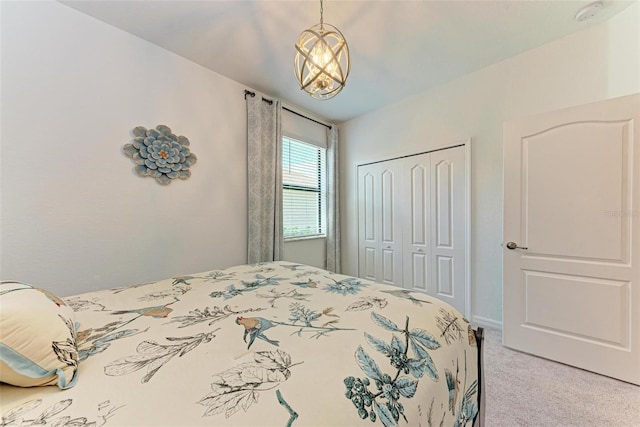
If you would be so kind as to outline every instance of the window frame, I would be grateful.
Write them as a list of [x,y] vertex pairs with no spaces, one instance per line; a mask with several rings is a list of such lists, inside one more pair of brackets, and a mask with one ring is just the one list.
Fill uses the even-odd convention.
[[311,147],[318,152],[315,161],[318,186],[316,187],[302,185],[290,184],[285,183],[284,178],[284,160],[283,158],[282,176],[283,174],[282,185],[282,190],[300,191],[317,194],[318,209],[317,212],[317,229],[318,233],[312,234],[286,236],[284,216],[285,207],[283,202],[283,238],[285,242],[290,241],[326,238],[327,229],[326,208],[327,203],[326,198],[326,148],[308,141],[282,134],[283,156],[285,152],[284,149],[285,139],[289,144],[293,143],[305,145]]

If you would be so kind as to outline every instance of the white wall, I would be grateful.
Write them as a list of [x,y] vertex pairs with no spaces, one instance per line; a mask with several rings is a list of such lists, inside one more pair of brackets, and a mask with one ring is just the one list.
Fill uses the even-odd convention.
[[[2,2],[1,1],[2,77],[0,252],[0,278],[25,281],[64,295],[202,271],[246,262],[246,113],[243,86],[147,42],[55,2]],[[154,127],[158,124],[169,125],[176,134],[187,136],[198,159],[190,179],[160,186],[151,178],[139,178],[133,171],[133,162],[122,154],[122,145],[131,142],[131,130],[137,126]]]
[[502,122],[513,118],[640,92],[640,3],[637,2],[607,22],[519,55],[439,87],[345,123],[341,125],[341,184],[343,273],[357,275],[357,215],[356,164],[364,162],[424,151],[472,137],[472,272],[472,320],[487,325],[500,326],[502,317],[502,156]]

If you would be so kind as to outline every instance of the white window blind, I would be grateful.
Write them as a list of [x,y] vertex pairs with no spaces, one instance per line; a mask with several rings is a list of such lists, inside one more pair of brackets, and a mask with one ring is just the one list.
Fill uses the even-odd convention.
[[326,234],[325,199],[326,150],[322,148],[283,136],[282,163],[283,201],[283,227],[284,239],[314,236],[322,236]]

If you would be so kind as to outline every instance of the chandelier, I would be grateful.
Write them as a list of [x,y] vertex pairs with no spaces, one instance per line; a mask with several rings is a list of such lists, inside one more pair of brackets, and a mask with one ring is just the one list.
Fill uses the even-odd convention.
[[320,0],[320,23],[315,25],[301,33],[297,43],[294,64],[296,77],[301,88],[315,99],[323,100],[332,98],[343,89],[350,70],[350,62],[348,46],[342,33],[335,27],[323,22],[323,0]]

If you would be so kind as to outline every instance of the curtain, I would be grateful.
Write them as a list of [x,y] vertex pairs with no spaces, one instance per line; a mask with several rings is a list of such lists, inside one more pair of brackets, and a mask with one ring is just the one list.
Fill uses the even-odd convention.
[[282,179],[281,168],[282,158],[281,103],[277,99],[270,102],[263,101],[261,95],[257,94],[247,98],[247,110],[248,206],[248,263],[254,263],[280,260],[283,252],[282,207]]
[[326,266],[327,270],[337,273],[341,273],[340,240],[340,224],[339,201],[339,177],[338,148],[338,130],[336,125],[332,125],[327,131],[327,149],[326,153],[327,159],[326,165],[327,171],[327,220],[326,255],[327,259]]

